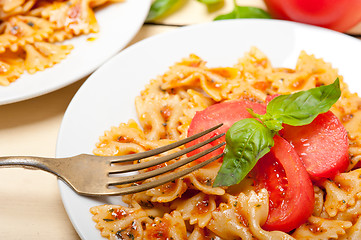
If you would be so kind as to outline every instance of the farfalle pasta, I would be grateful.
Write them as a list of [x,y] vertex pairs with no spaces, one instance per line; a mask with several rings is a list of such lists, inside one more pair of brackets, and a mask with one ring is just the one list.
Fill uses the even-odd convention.
[[[94,12],[95,8],[111,2],[120,2],[124,0],[52,0],[48,1],[44,0],[4,0],[0,2],[0,63],[2,67],[0,69],[0,85],[6,86],[20,77],[22,73],[26,71],[31,74],[41,71],[58,63],[68,55],[74,46],[68,44],[64,44],[63,41],[83,34],[95,33],[100,31]],[[14,64],[19,62],[23,62],[23,64]]]
[[[204,109],[216,103],[236,99],[247,99],[259,102],[265,102],[268,95],[290,93],[332,83],[336,78],[340,78],[341,96],[331,110],[340,120],[348,132],[350,164],[346,172],[337,174],[333,180],[328,179],[314,184],[314,211],[307,221],[291,232],[269,231],[263,228],[270,211],[269,194],[266,189],[254,187],[255,177],[250,173],[239,185],[228,187],[212,187],[213,183],[222,163],[217,161],[174,181],[152,189],[121,197],[126,206],[101,205],[91,208],[93,219],[102,236],[111,239],[278,239],[360,239],[361,235],[361,150],[361,98],[356,94],[350,92],[341,75],[328,63],[304,52],[300,53],[295,69],[275,68],[264,54],[256,48],[251,48],[233,67],[208,68],[205,61],[193,54],[170,67],[168,71],[152,80],[145,87],[135,101],[139,124],[134,120],[113,127],[101,137],[94,150],[95,155],[110,156],[128,154],[150,150],[170,143],[185,138],[192,119],[196,112]],[[122,212],[121,216],[113,214],[114,208]],[[164,164],[152,168],[141,171],[147,171],[164,166]],[[179,171],[195,163],[192,163],[174,171]],[[152,181],[160,176],[143,181]]]

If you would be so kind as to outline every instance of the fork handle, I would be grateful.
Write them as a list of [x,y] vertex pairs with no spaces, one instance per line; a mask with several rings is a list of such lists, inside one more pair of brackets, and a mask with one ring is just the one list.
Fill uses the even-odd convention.
[[59,176],[57,172],[53,170],[56,169],[56,165],[58,165],[58,162],[53,158],[34,157],[32,156],[9,156],[7,157],[0,157],[0,167],[21,167],[27,169],[37,169],[46,171],[53,174],[57,176]]

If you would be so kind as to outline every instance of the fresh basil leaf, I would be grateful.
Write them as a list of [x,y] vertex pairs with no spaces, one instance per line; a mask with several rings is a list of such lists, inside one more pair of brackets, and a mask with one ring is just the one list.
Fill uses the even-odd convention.
[[218,4],[224,1],[222,0],[196,0],[207,5],[211,5]]
[[224,156],[222,165],[213,184],[213,187],[224,186],[230,186],[239,183],[252,169],[260,158],[270,151],[270,149],[274,144],[273,137],[274,133],[257,120],[253,118],[246,118],[248,119],[243,119],[237,122],[230,127],[226,134],[226,140],[227,144],[224,151],[225,155]]
[[319,114],[327,112],[331,107],[339,98],[341,94],[339,79],[337,78],[332,84],[318,87],[305,91],[301,91],[293,94],[285,95],[281,95],[273,99],[267,106],[267,114],[271,115],[273,119],[281,121],[286,124],[294,126],[299,126],[308,124],[312,122],[317,116]]
[[265,126],[273,132],[277,132],[281,130],[282,128],[283,130],[282,122],[278,120],[268,120],[263,122]]
[[233,11],[227,14],[220,15],[215,18],[214,17],[214,21],[221,20],[231,19],[235,19],[237,18],[236,15],[235,11]]
[[236,4],[232,12],[230,12],[230,13],[217,16],[214,20],[216,21],[217,20],[234,19],[247,18],[264,18],[268,19],[271,18],[269,14],[265,11],[262,9],[254,7],[246,6],[238,6]]
[[263,124],[269,129],[274,132],[277,132],[283,128],[282,123],[283,122],[276,119],[273,119],[271,115],[267,113],[263,115],[261,115],[256,113],[251,109],[247,109],[248,112],[255,118],[256,118],[260,119]]
[[170,11],[179,1],[180,0],[155,0],[152,4],[149,11],[146,21],[150,21],[160,17],[164,15]]

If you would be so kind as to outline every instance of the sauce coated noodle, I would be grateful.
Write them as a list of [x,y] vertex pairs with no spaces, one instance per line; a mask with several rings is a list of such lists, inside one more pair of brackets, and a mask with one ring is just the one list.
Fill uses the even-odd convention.
[[111,239],[359,239],[361,235],[361,171],[359,167],[361,162],[361,100],[356,93],[351,93],[336,69],[324,61],[302,51],[299,56],[295,69],[277,68],[273,67],[267,57],[258,48],[251,48],[233,67],[208,68],[205,61],[195,55],[191,55],[170,67],[168,71],[150,82],[135,100],[140,126],[133,120],[112,128],[102,136],[94,151],[96,155],[109,156],[136,153],[159,147],[186,137],[189,125],[196,111],[202,110],[215,103],[235,99],[248,99],[254,101],[264,101],[267,95],[289,93],[331,83],[338,77],[340,81],[342,94],[340,99],[331,109],[348,130],[350,162],[347,172],[338,174],[333,181],[327,180],[320,186],[314,186],[315,198],[315,208],[309,220],[291,233],[276,231],[266,231],[261,228],[267,218],[269,209],[269,193],[264,189],[257,191],[252,186],[253,179],[247,177],[236,189],[212,188],[212,184],[222,162],[215,162],[178,180],[144,192],[124,196],[123,201],[129,206],[111,205],[96,206],[90,209],[94,220],[103,237]]
[[80,35],[99,32],[99,27],[94,12],[94,8],[110,2],[120,2],[124,0],[53,0],[5,0],[0,2],[0,85],[5,86],[9,85],[17,79],[26,71],[31,74],[53,66],[58,63],[68,55],[74,47],[71,45],[62,43],[63,41]]

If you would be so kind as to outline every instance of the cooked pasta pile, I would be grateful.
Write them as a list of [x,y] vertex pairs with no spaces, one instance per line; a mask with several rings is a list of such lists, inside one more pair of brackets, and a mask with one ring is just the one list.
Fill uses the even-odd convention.
[[111,205],[104,205],[91,208],[93,219],[102,236],[111,239],[271,239],[360,239],[361,235],[361,157],[361,100],[356,93],[351,93],[336,69],[324,61],[302,51],[299,56],[295,69],[273,67],[267,57],[258,48],[253,48],[232,67],[208,68],[205,61],[193,54],[170,67],[168,71],[150,82],[135,100],[135,105],[140,125],[134,120],[113,127],[102,136],[94,151],[96,155],[109,156],[135,153],[153,149],[186,137],[188,127],[196,111],[202,110],[215,103],[235,99],[244,99],[264,101],[267,95],[279,93],[284,94],[332,83],[338,77],[341,82],[341,97],[331,110],[341,121],[348,132],[350,163],[347,171],[338,175],[332,180],[327,180],[319,186],[314,185],[315,205],[313,213],[306,223],[290,233],[278,231],[267,231],[261,228],[267,218],[269,209],[269,197],[266,189],[257,190],[252,185],[253,180],[249,177],[236,186],[212,188],[212,184],[221,165],[220,160],[182,178],[156,188],[139,193],[124,196],[123,201],[129,206]]
[[67,44],[60,44],[65,40],[84,34],[95,33],[99,31],[99,27],[94,12],[94,8],[110,2],[119,2],[124,0],[4,0],[0,2],[0,85],[7,86],[18,78],[26,71],[32,74],[50,67],[64,59],[71,51],[74,46]]

